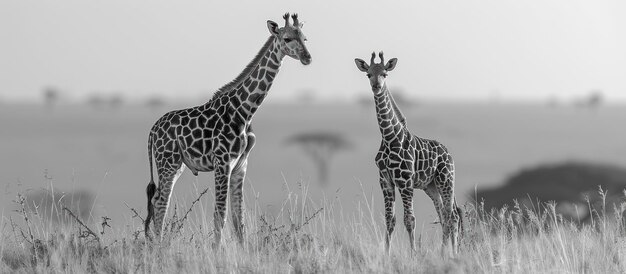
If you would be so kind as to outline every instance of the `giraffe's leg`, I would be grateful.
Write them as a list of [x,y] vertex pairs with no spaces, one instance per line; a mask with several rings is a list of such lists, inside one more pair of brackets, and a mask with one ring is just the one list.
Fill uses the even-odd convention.
[[234,230],[237,238],[240,244],[243,244],[244,229],[243,218],[243,191],[244,179],[246,174],[247,166],[247,158],[245,159],[240,159],[240,163],[239,163],[237,168],[233,170],[230,183],[231,183],[230,196],[231,213],[233,221]]
[[431,183],[427,185],[427,186],[424,190],[427,195],[428,196],[429,196],[433,203],[438,217],[438,220],[443,229],[444,225],[444,221],[441,213],[443,206],[442,202],[441,197],[435,185],[436,184]]
[[[415,223],[415,218],[413,210],[413,201],[414,189],[411,187],[407,187],[400,190],[400,194],[402,199],[404,210],[404,223],[406,228],[409,235],[409,239],[411,248],[411,250],[415,251],[415,241],[414,237]],[[403,185],[408,185],[407,183]]]
[[226,201],[228,193],[230,177],[231,175],[231,168],[230,164],[220,164],[215,171],[215,206],[214,215],[215,237],[215,247],[219,246],[221,242],[221,233],[225,223],[226,219]]
[[459,228],[460,217],[457,211],[454,196],[454,178],[453,173],[445,172],[450,168],[440,169],[441,176],[439,175],[440,179],[437,186],[438,191],[442,199],[442,214],[444,224],[443,235],[444,245],[451,244],[453,254],[456,254],[458,250]]
[[463,212],[456,202],[456,199],[454,199],[454,206],[456,210],[457,215],[459,216],[458,229],[458,235],[457,244],[458,246],[461,240],[464,236],[465,231],[464,230],[463,215],[464,217]]
[[156,193],[152,199],[152,202],[154,206],[154,225],[156,237],[160,239],[162,238],[162,234],[164,223],[168,208],[172,190],[177,180],[182,174],[185,167],[182,162],[161,170],[160,174],[158,187]]
[[385,248],[386,252],[389,252],[391,238],[395,227],[396,222],[396,218],[394,214],[395,192],[395,186],[387,176],[382,172],[380,172],[380,183],[383,194],[384,201],[385,207],[385,213],[386,227],[387,229],[385,237]]
[[249,133],[247,141],[247,146],[244,155],[240,158],[238,163],[234,169],[231,176],[231,187],[229,192],[230,198],[231,213],[232,217],[235,234],[240,244],[244,244],[243,243],[245,233],[243,220],[244,198],[243,187],[247,169],[248,157],[250,151],[255,143],[255,136],[253,133]]

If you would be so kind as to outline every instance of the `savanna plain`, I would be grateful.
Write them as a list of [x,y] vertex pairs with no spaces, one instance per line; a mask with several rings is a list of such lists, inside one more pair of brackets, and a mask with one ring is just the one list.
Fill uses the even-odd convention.
[[[411,252],[403,224],[401,204],[396,205],[397,223],[389,254],[384,251],[384,225],[382,197],[373,160],[380,139],[372,106],[352,104],[282,104],[269,102],[257,115],[253,123],[258,141],[250,157],[246,185],[245,242],[240,246],[231,233],[230,222],[221,245],[213,246],[213,174],[193,175],[186,171],[175,187],[162,242],[149,242],[144,238],[142,220],[145,216],[145,187],[149,178],[146,144],[148,130],[154,121],[174,105],[157,108],[131,104],[110,108],[74,105],[47,107],[36,105],[3,105],[0,109],[0,163],[2,167],[2,219],[0,223],[0,272],[134,273],[138,272],[163,273],[182,272],[311,273],[320,272],[343,273],[363,272],[370,273],[626,273],[626,237],[623,215],[626,205],[625,193],[610,193],[596,187],[601,204],[587,205],[591,216],[586,222],[564,217],[555,202],[537,200],[529,204],[511,201],[508,207],[486,208],[476,194],[478,190],[498,186],[510,175],[522,169],[563,161],[581,161],[626,167],[626,131],[619,127],[626,116],[626,107],[616,105],[590,109],[540,104],[447,104],[427,103],[403,107],[410,130],[421,136],[440,140],[453,152],[456,165],[456,196],[464,211],[465,227],[458,254],[452,255],[441,245],[441,228],[429,198],[418,190],[415,197],[417,249]],[[303,145],[287,141],[294,135],[318,132],[331,133],[342,138],[344,145],[328,156],[328,174],[323,176]],[[623,197],[617,202],[602,199],[608,195]]]

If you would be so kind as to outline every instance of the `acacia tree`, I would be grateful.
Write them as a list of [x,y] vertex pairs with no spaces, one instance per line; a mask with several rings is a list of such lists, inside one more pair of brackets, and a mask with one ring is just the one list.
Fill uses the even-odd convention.
[[599,90],[591,90],[586,100],[586,104],[589,109],[595,110],[601,106],[604,101],[603,91]]
[[42,88],[42,94],[44,102],[45,105],[50,109],[51,109],[56,105],[59,100],[61,91],[58,88],[50,86],[49,86]]
[[586,108],[591,110],[594,111],[597,109],[604,103],[605,99],[602,90],[601,90],[595,89],[597,90],[591,90],[588,94],[588,95],[575,101],[574,102],[574,106],[581,108]]
[[317,169],[319,181],[322,185],[326,185],[328,183],[330,162],[332,157],[339,151],[348,149],[352,147],[351,143],[340,134],[333,132],[308,132],[304,133],[299,133],[287,138],[286,143],[289,144],[295,144],[301,146],[305,152],[313,161]]
[[159,96],[152,96],[148,98],[147,99],[145,103],[145,104],[148,108],[156,110],[161,108],[166,104],[165,99]]
[[109,105],[112,109],[117,109],[121,107],[123,105],[124,101],[123,97],[122,96],[118,94],[115,94],[111,96],[108,101]]

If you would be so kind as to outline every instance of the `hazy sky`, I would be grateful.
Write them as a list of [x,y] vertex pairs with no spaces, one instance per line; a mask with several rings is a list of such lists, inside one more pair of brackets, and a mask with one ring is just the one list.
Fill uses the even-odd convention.
[[269,35],[265,21],[271,19],[282,25],[282,13],[299,12],[314,62],[306,67],[286,57],[270,97],[279,100],[294,97],[303,92],[314,92],[316,96],[344,100],[358,95],[371,95],[366,77],[355,68],[353,58],[367,59],[372,50],[384,50],[387,58],[398,57],[398,65],[388,78],[389,88],[403,91],[417,98],[487,100],[496,93],[504,100],[558,98],[566,100],[583,95],[593,89],[602,89],[610,99],[626,100],[626,0],[532,0],[518,1],[498,0],[428,1],[275,1],[263,4],[259,1],[136,1],[120,0],[90,1],[84,0],[60,1],[2,0],[0,4],[0,100],[39,98],[44,85],[56,86],[75,98],[83,98],[94,92],[118,92],[131,99],[158,93],[170,97],[198,98],[209,94],[236,76],[256,53]]

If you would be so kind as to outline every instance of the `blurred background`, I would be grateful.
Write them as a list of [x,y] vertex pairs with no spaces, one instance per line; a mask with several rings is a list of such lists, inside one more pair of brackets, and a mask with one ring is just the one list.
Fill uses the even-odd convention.
[[[160,116],[170,110],[204,104],[219,87],[235,78],[268,38],[267,19],[282,23],[283,12],[299,12],[314,62],[308,67],[286,57],[269,95],[253,120],[257,143],[251,155],[246,184],[250,205],[257,203],[269,213],[277,211],[288,192],[308,186],[308,197],[317,203],[323,199],[339,202],[345,214],[351,214],[367,200],[373,201],[374,212],[382,222],[383,204],[374,159],[380,140],[368,79],[355,67],[353,58],[367,59],[372,51],[384,50],[387,58],[398,57],[398,65],[386,82],[407,117],[408,126],[416,135],[441,141],[452,151],[456,164],[456,194],[460,203],[484,199],[488,206],[498,207],[513,200],[557,200],[561,212],[584,221],[590,212],[573,211],[571,207],[584,207],[602,185],[614,199],[622,199],[626,176],[626,103],[626,3],[618,0],[584,1],[390,1],[336,1],[332,4],[309,1],[214,1],[53,1],[8,0],[0,2],[0,178],[3,216],[10,215],[17,192],[25,193],[33,201],[57,201],[64,195],[81,201],[83,218],[107,215],[115,221],[130,217],[129,206],[145,214],[145,188],[149,179],[146,143],[149,129]],[[201,189],[213,186],[213,175],[184,173],[175,186],[174,203],[190,203]],[[416,191],[415,206],[419,229],[437,229],[434,207],[423,191]],[[213,197],[205,197],[203,203],[212,213]]]

